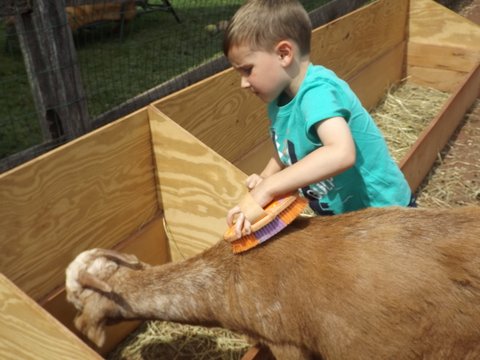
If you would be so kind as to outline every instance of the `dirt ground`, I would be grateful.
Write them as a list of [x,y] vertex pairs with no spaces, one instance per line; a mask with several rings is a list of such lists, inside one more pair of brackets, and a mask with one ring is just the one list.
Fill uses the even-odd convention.
[[[442,156],[418,191],[418,201],[420,206],[430,206],[434,205],[443,206],[447,205],[454,206],[474,203],[480,206],[480,99],[477,99],[455,134],[442,152]],[[480,25],[480,0],[455,0],[446,4],[449,8],[468,19]],[[435,188],[441,201],[433,204],[427,193],[431,188]],[[460,181],[448,183],[446,179],[450,180],[454,177],[458,177]]]
[[455,1],[450,1],[451,4],[448,7],[454,11],[474,22],[480,24],[480,0],[457,0]]

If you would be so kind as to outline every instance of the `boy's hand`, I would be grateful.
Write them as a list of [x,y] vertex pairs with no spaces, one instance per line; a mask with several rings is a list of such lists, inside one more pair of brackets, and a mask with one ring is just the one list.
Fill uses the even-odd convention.
[[235,225],[234,229],[237,240],[238,239],[245,235],[251,234],[251,226],[255,219],[261,217],[260,214],[264,212],[263,208],[270,203],[273,199],[265,190],[261,184],[265,185],[266,183],[262,177],[256,174],[254,174],[247,177],[246,184],[251,191],[245,197],[240,204],[229,210],[227,214],[227,223],[229,227]]
[[228,211],[227,218],[227,222],[228,226],[235,225],[235,231],[236,239],[240,239],[243,235],[247,235],[251,233],[251,225],[250,221],[246,218],[245,214],[242,212],[239,205],[237,205]]
[[[246,235],[251,233],[251,224],[242,211],[239,204],[228,211],[227,216],[227,223],[229,227],[235,224],[235,233],[239,239],[242,235],[242,233]],[[255,188],[259,184],[263,181],[263,178],[257,174],[252,174],[246,179],[245,183],[248,189],[251,190]]]

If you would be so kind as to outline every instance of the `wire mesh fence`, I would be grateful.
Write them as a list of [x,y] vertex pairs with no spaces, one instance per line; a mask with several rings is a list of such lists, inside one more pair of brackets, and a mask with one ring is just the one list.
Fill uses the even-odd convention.
[[[4,159],[2,171],[72,138],[115,119],[228,66],[221,52],[222,28],[244,0],[67,0],[66,3],[55,0],[0,0],[0,159]],[[315,11],[330,0],[303,0],[303,4],[308,11]],[[74,117],[81,119],[78,129],[67,129]],[[27,152],[29,156],[19,156]],[[194,72],[187,77],[182,75]]]

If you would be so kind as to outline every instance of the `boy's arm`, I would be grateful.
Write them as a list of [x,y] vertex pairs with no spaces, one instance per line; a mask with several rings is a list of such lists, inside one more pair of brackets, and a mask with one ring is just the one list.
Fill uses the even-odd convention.
[[264,169],[260,174],[261,178],[266,178],[282,170],[284,167],[283,163],[279,160],[278,154],[275,150],[274,154],[267,164]]
[[[268,205],[274,198],[294,192],[301,188],[339,174],[354,165],[356,156],[355,145],[349,128],[345,119],[341,117],[335,117],[322,121],[316,125],[316,131],[323,145],[294,164],[279,170],[274,163],[280,160],[272,158],[262,174],[270,174],[255,185],[250,192],[254,200],[262,207]],[[237,205],[227,213],[227,223],[231,226],[236,215],[235,232],[239,239],[243,230],[250,234],[251,225]],[[272,173],[264,172],[272,169]]]
[[354,165],[356,155],[354,142],[349,128],[345,119],[341,117],[334,117],[318,123],[316,129],[318,135],[324,146],[314,151],[296,163],[266,178],[251,191],[253,198],[263,207],[275,198],[295,191],[298,189],[331,177],[343,172]]

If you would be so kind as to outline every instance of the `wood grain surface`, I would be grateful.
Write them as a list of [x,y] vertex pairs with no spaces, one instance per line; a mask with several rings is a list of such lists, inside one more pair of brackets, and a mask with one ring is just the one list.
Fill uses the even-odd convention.
[[215,243],[221,240],[226,229],[226,214],[229,208],[236,205],[246,191],[244,183],[246,175],[187,131],[182,128],[155,107],[150,105],[149,114],[155,158],[157,166],[158,196],[159,202],[163,208],[167,226],[166,230],[170,240],[170,248],[173,260],[186,258],[196,254]]
[[269,138],[267,117],[265,105],[250,92],[240,88],[240,77],[231,69],[224,71],[152,104],[162,112],[216,152],[220,154],[232,163],[243,157],[248,151]]
[[0,274],[0,359],[5,360],[31,359],[35,360],[70,359],[68,360],[102,359],[99,355],[92,350],[24,293],[2,274]]
[[146,110],[142,110],[106,126],[10,171],[0,175],[0,270],[27,294],[38,301],[64,282],[64,269],[76,254],[91,247],[111,247],[147,223],[158,210],[149,124]]
[[454,92],[464,79],[480,62],[480,27],[476,24],[431,0],[415,0],[411,1],[409,21],[409,37],[407,67],[407,75],[411,81],[417,84],[436,88],[443,91]]
[[406,41],[400,43],[389,51],[377,58],[348,80],[350,86],[358,96],[366,110],[372,110],[384,96],[387,90],[394,84],[398,83],[404,77],[403,69],[406,47]]
[[312,47],[311,56],[312,62],[323,65],[335,71],[340,77],[348,79],[353,77],[376,59],[389,52],[405,40],[407,36],[408,8],[409,0],[385,0],[374,2],[332,22],[314,30],[312,36]]
[[463,118],[465,113],[480,95],[480,26],[468,20],[431,0],[412,0],[410,6],[407,69],[408,81],[424,86],[432,87],[452,94],[438,115],[431,122],[428,127],[424,130],[400,164],[413,191],[419,186],[436,159],[438,154],[445,145]]

